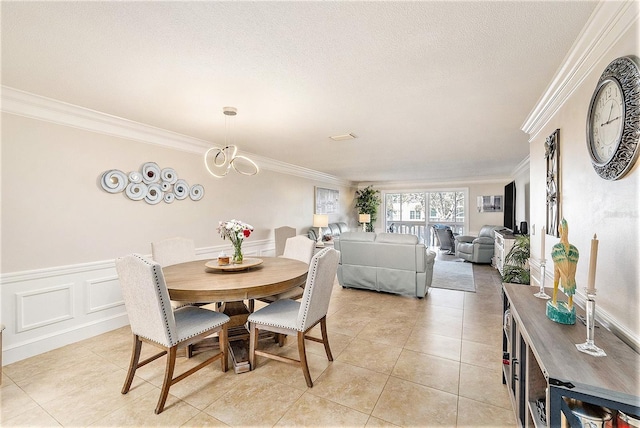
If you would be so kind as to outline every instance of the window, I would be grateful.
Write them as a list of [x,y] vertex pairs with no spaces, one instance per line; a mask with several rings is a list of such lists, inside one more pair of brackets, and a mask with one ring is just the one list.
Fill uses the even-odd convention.
[[444,224],[450,226],[454,233],[463,233],[466,219],[465,211],[467,190],[455,190],[453,191],[438,191],[403,193],[391,193],[385,194],[385,226],[387,231],[398,233],[409,233],[417,235],[421,242],[431,243],[431,226],[435,224]]

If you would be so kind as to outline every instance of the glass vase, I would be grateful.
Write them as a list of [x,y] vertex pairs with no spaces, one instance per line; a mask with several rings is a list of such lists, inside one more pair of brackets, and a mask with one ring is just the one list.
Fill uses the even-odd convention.
[[234,244],[233,264],[241,264],[243,261],[242,245],[242,241],[240,241]]

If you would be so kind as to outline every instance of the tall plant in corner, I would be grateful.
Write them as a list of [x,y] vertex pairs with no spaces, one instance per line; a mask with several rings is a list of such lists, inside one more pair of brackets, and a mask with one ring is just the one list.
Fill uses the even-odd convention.
[[529,257],[530,259],[530,239],[529,235],[516,235],[515,241],[514,245],[505,258],[503,269],[503,282],[507,283],[530,284],[530,272],[528,262]]
[[359,214],[370,214],[370,222],[366,225],[366,229],[369,233],[374,231],[374,225],[377,219],[377,212],[381,202],[380,191],[372,189],[372,186],[368,186],[363,189],[356,191],[355,206]]

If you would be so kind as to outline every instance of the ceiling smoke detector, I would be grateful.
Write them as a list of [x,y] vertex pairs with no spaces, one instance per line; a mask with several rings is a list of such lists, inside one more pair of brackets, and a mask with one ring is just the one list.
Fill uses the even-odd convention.
[[237,113],[237,108],[233,107],[223,107],[223,111],[224,115],[229,116],[235,116]]
[[357,138],[357,136],[356,135],[352,133],[350,133],[346,134],[333,136],[328,137],[334,141],[342,141],[351,140]]

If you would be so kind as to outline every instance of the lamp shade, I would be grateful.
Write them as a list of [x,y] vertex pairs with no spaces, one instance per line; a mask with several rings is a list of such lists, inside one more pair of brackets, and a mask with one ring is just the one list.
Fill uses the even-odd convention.
[[370,214],[359,214],[359,222],[362,223],[369,223],[370,221]]
[[327,227],[328,225],[328,215],[320,214],[314,214],[313,221],[313,227]]

